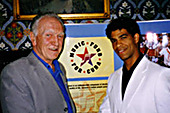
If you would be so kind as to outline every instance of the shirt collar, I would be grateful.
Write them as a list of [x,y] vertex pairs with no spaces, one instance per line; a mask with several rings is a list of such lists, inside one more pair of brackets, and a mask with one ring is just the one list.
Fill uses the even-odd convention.
[[141,52],[140,55],[136,61],[130,69],[129,72],[127,69],[124,63],[123,68],[123,74],[124,72],[127,73],[128,72],[133,73],[134,70],[139,63],[143,57],[144,56]]
[[[32,50],[33,54],[40,60],[47,69],[51,68],[49,64],[47,63],[42,59],[38,56],[34,50]],[[55,73],[57,71],[61,71],[59,65],[59,63],[56,58],[53,62],[53,63],[55,67]]]

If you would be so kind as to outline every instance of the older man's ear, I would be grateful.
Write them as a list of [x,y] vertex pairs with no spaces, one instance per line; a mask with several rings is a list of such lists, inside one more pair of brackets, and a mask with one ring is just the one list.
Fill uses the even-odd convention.
[[30,32],[30,38],[33,46],[37,45],[36,44],[36,37],[33,32]]

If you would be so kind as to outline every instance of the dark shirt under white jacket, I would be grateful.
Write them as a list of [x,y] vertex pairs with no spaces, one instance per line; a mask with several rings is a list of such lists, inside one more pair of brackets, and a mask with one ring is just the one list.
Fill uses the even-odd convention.
[[111,74],[108,80],[108,85],[106,97],[105,97],[101,106],[100,107],[100,113],[169,113],[170,109],[169,104],[170,106],[170,69],[168,68],[163,67],[150,61],[144,56],[134,70],[130,79],[128,83],[124,94],[124,98],[122,100],[122,77],[123,73],[122,68]]
[[[1,103],[4,113],[68,113],[68,107],[63,95],[58,85],[53,77],[49,71],[39,59],[31,52],[27,57],[24,57],[16,61],[15,61],[4,68],[1,74],[1,88],[0,86],[1,92]],[[65,71],[64,67],[59,63],[60,68],[62,72],[60,75],[66,88],[67,88],[67,84],[66,80]],[[69,89],[66,89],[70,99],[71,105],[73,112],[74,113],[76,112],[75,106],[73,101],[68,90]]]

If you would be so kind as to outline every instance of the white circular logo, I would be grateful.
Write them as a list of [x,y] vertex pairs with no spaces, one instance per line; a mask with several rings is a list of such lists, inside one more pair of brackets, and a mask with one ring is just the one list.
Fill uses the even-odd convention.
[[80,72],[78,73],[90,74],[98,70],[100,67],[102,63],[101,64],[102,56],[102,51],[98,45],[93,42],[83,41],[76,43],[71,49],[71,51],[69,55],[70,59],[71,65],[75,71]]

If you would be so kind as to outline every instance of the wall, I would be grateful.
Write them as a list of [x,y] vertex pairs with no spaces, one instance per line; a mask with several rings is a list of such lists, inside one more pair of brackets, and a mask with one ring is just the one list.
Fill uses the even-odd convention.
[[[13,0],[3,0],[1,1],[0,2],[0,44],[1,60],[0,69],[2,68],[7,64],[15,59],[19,58],[19,57],[24,55],[32,49],[32,46],[29,37],[30,28],[29,26],[31,22],[30,20],[18,21],[13,19]],[[135,19],[139,21],[152,20],[160,20],[169,19],[170,17],[170,13],[169,9],[170,1],[168,0],[110,0],[110,7],[111,17],[109,18],[115,18],[121,16],[126,16]],[[89,24],[96,23],[94,24],[108,23],[110,19],[94,19],[92,20],[65,20],[65,23],[70,24],[78,24],[82,23]],[[13,57],[7,57],[9,56],[15,56]],[[15,52],[18,51],[19,49],[19,52]]]
[[[11,0],[2,0],[0,3],[0,20],[1,18],[0,25],[0,51],[2,51],[21,50],[31,49],[31,46],[29,38],[29,30],[30,32],[29,26],[31,22],[27,20],[23,21],[17,21],[13,20],[13,1]],[[150,20],[169,19],[170,17],[170,13],[169,9],[170,1],[168,0],[110,0],[110,6],[111,18],[115,18],[119,16],[126,16],[135,19],[139,21]],[[109,19],[99,19],[95,20],[68,20],[64,22],[68,24],[87,23],[108,23]]]

